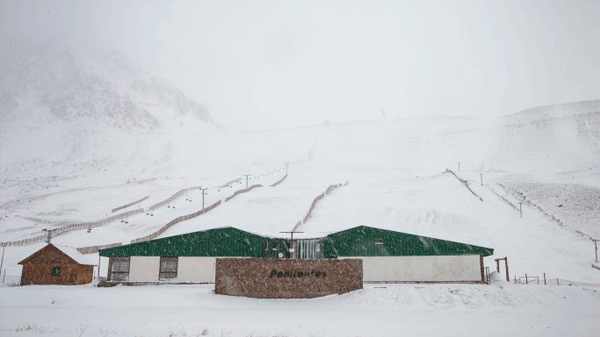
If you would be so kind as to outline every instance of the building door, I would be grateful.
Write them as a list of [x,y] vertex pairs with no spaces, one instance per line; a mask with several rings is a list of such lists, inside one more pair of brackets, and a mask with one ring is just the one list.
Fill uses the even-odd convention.
[[296,241],[296,245],[298,252],[296,256],[302,259],[317,259],[324,258],[324,249],[323,245],[324,241],[320,239],[300,239]]

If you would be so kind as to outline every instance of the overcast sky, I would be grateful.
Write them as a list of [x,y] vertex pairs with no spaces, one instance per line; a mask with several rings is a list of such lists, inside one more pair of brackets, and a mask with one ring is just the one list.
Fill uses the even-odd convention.
[[514,113],[534,106],[600,98],[600,0],[432,1],[329,1],[325,0],[271,1],[42,1],[0,0],[0,61],[9,63],[8,53],[50,40],[66,44],[83,41],[119,50],[151,72],[170,81],[186,93],[206,105],[217,122],[233,128],[268,128],[363,119],[382,119],[382,108],[388,118],[428,115],[498,115]]

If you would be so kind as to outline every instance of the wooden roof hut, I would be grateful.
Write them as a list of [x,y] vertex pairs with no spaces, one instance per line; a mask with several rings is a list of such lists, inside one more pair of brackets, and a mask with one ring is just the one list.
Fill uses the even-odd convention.
[[21,281],[21,285],[75,285],[91,283],[93,279],[94,267],[97,263],[94,263],[93,259],[78,252],[75,248],[49,244],[18,263],[23,266]]

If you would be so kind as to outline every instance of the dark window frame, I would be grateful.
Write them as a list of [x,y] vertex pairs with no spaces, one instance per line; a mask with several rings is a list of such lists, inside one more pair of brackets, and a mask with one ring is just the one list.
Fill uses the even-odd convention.
[[56,277],[60,276],[61,274],[61,270],[60,266],[53,266],[51,270],[51,276]]
[[159,279],[163,279],[167,280],[177,278],[178,276],[178,257],[162,257],[161,255],[159,266]]
[[111,257],[110,269],[111,281],[128,281],[129,277],[130,269],[130,257]]

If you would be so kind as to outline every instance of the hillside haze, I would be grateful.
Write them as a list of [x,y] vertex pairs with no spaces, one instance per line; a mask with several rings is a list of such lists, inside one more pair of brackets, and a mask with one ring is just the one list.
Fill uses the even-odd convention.
[[[153,128],[164,125],[168,119],[188,114],[208,123],[214,123],[207,109],[201,104],[185,96],[180,90],[161,79],[149,74],[118,52],[102,52],[84,49],[75,49],[47,54],[33,54],[17,63],[7,74],[3,74],[2,87],[3,104],[1,109],[3,122],[13,120],[28,126],[39,125],[40,119],[50,122],[73,122],[87,119],[94,123],[105,124],[125,129],[136,128]],[[156,107],[169,109],[157,111]],[[29,125],[32,120],[34,125]]]
[[[195,132],[202,129],[206,132],[218,130],[209,112],[204,105],[188,97],[180,90],[162,79],[148,73],[118,52],[101,52],[87,47],[60,51],[42,50],[22,58],[0,76],[0,135],[1,139],[0,160],[3,167],[34,161],[45,164],[56,162],[86,163],[91,166],[95,162],[109,163],[115,161],[114,153],[120,152],[123,158],[131,158],[137,155],[144,156],[143,144],[163,143],[154,136],[182,126]],[[123,144],[138,143],[132,149]],[[129,138],[143,133],[147,136]],[[113,152],[112,156],[103,151]]]

